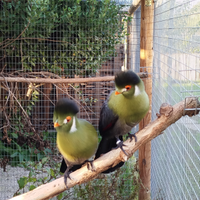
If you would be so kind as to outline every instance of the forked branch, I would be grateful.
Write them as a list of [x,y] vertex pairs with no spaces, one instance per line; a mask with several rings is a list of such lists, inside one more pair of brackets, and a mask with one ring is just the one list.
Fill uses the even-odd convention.
[[[71,174],[72,180],[68,179],[67,184],[68,182],[68,189],[78,184],[86,182],[95,178],[100,173],[117,164],[121,161],[127,161],[139,147],[150,141],[154,138],[163,133],[164,130],[183,116],[188,115],[190,117],[199,113],[200,104],[197,98],[191,97],[184,100],[180,102],[173,106],[165,103],[161,105],[160,112],[157,116],[158,118],[149,124],[142,130],[136,133],[138,140],[136,144],[134,140],[130,141],[130,140],[125,141],[126,148],[124,147],[129,156],[127,156],[119,149],[115,149],[104,155],[99,158],[93,162],[96,171],[91,171],[87,169],[87,166],[84,166],[80,169],[72,173]],[[13,198],[11,199],[14,200],[28,199],[31,200],[42,200],[51,198],[66,190],[63,177],[61,177],[49,183],[42,185],[35,189],[31,191]]]

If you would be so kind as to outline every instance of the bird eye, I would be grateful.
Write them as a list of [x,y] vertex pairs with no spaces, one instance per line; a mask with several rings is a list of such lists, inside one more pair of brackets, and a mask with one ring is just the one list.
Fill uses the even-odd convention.
[[127,91],[131,89],[131,85],[127,85],[124,87],[128,90]]
[[71,119],[71,116],[67,116],[66,119],[68,123]]
[[71,120],[71,116],[67,116],[64,120],[63,123],[66,124]]

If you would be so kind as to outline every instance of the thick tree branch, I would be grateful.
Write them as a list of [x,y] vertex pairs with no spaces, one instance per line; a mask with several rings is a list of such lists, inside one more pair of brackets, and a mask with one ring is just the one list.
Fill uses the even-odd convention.
[[[142,130],[136,133],[138,140],[136,144],[134,140],[130,141],[130,140],[125,141],[126,148],[124,147],[129,156],[127,156],[119,149],[115,149],[99,158],[93,162],[96,171],[87,170],[87,166],[84,166],[80,169],[72,173],[71,174],[72,180],[68,180],[68,189],[76,185],[76,184],[80,184],[86,182],[95,178],[98,174],[112,166],[114,166],[121,161],[127,161],[140,146],[143,145],[159,135],[169,126],[174,123],[178,120],[185,115],[192,116],[198,114],[200,106],[199,102],[197,98],[191,98],[184,100],[173,106],[169,105],[165,103],[161,105],[160,112],[157,116],[158,118],[149,124]],[[60,193],[66,190],[63,177],[51,182],[41,186],[31,191],[13,198],[11,200],[20,200],[24,199],[35,200],[39,200],[48,199],[59,194]]]
[[133,0],[132,4],[129,9],[128,11],[129,15],[132,15],[138,8],[141,4],[141,0]]

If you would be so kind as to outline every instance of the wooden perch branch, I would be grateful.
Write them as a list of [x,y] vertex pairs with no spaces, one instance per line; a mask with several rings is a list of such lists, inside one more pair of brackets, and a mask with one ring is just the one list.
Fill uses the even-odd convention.
[[[15,77],[7,77],[3,76],[5,77],[0,77],[0,82],[17,82],[34,83],[50,83],[54,84],[61,83],[80,83],[93,82],[112,81],[114,80],[114,76],[95,77],[87,78],[71,78],[67,79],[63,78],[58,79],[46,78],[33,78]],[[147,78],[148,76],[147,72],[138,73],[138,75],[142,78]]]
[[[114,166],[121,161],[127,161],[139,147],[150,141],[154,138],[161,134],[167,127],[174,123],[178,120],[185,115],[192,116],[199,113],[200,104],[197,98],[193,98],[191,97],[172,106],[165,103],[161,105],[160,112],[157,116],[158,118],[149,124],[142,130],[136,133],[138,141],[136,143],[133,139],[130,143],[130,140],[125,141],[124,144],[126,145],[125,149],[129,156],[126,156],[120,149],[116,149],[102,156],[93,162],[95,169],[95,171],[88,170],[86,166],[84,166],[80,169],[70,174],[72,180],[68,180],[68,189],[76,185],[76,184],[80,184],[86,182],[95,178],[98,174],[112,166]],[[61,177],[49,183],[42,185],[35,189],[26,193],[13,198],[11,199],[14,200],[28,199],[31,200],[39,200],[48,199],[59,194],[60,193],[66,190],[63,177]]]
[[137,9],[141,4],[141,0],[135,0],[131,3],[133,4],[131,5],[128,11],[129,15],[132,15]]

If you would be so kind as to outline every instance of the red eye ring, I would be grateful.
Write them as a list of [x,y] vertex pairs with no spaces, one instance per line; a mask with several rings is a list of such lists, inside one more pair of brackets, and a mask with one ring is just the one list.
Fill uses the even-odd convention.
[[68,123],[71,119],[71,116],[67,116],[66,119]]
[[127,85],[124,87],[128,90],[130,90],[132,86],[131,85]]

